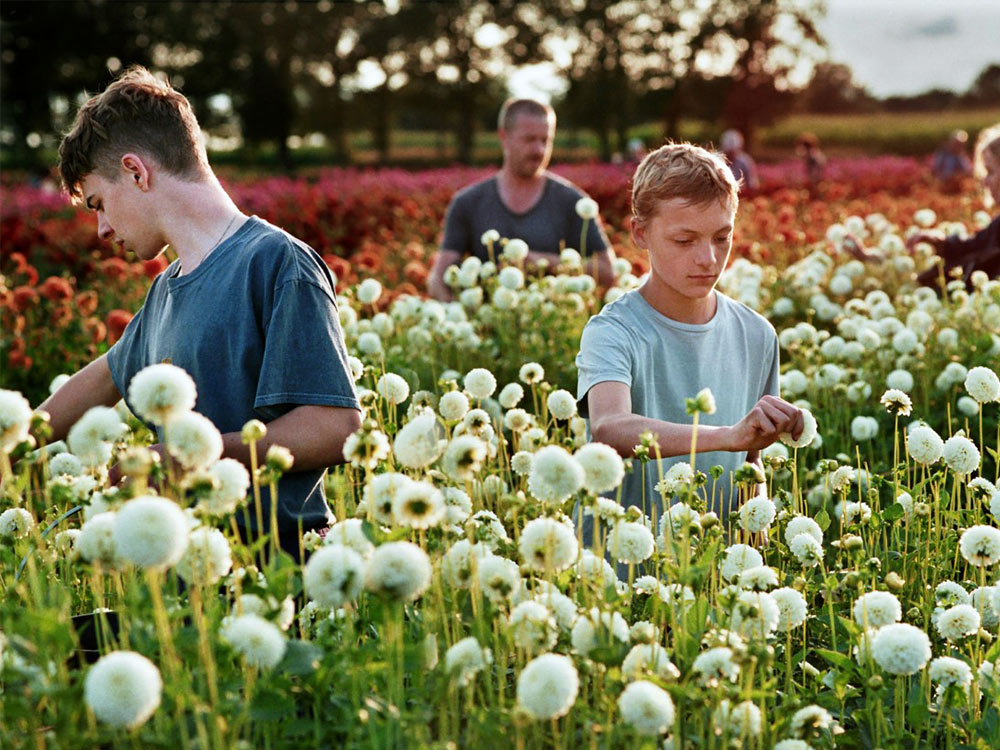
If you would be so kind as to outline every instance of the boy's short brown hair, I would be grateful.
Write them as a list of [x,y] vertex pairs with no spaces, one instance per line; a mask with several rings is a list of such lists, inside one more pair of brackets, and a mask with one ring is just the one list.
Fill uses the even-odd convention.
[[693,205],[705,205],[715,200],[723,204],[728,203],[735,209],[738,204],[738,186],[731,170],[721,155],[689,143],[672,143],[660,147],[647,155],[638,166],[633,178],[632,199],[632,214],[636,221],[645,222],[652,218],[659,202],[677,198],[682,199]]
[[510,98],[503,103],[498,116],[498,128],[506,131],[512,129],[518,115],[525,115],[548,118],[553,124],[556,118],[554,109],[547,104],[528,98]]
[[107,179],[117,179],[119,160],[123,154],[132,151],[151,158],[163,169],[179,178],[197,180],[209,174],[208,160],[201,139],[201,131],[189,102],[184,96],[146,69],[137,66],[129,69],[107,87],[104,92],[89,99],[78,111],[72,129],[63,139],[59,148],[59,169],[64,187],[74,200],[82,199],[80,184],[87,175],[96,173]]

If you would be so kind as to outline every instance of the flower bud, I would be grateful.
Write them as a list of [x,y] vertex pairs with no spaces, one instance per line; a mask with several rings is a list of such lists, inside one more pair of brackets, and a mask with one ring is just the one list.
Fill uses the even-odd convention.
[[252,419],[245,423],[242,429],[242,443],[247,444],[256,442],[260,440],[266,435],[267,429],[264,423],[256,419]]
[[883,677],[877,674],[872,676],[867,680],[867,685],[870,689],[874,690],[878,690],[882,688],[884,683]]
[[906,581],[898,574],[894,570],[886,575],[885,580],[886,585],[893,591],[900,591],[905,587]]
[[266,454],[265,462],[269,468],[275,471],[286,472],[292,468],[294,462],[294,458],[291,452],[287,448],[273,443],[269,448]]

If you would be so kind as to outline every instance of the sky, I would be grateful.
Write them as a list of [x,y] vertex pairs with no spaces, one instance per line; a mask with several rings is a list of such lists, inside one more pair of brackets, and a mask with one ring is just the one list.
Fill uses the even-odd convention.
[[[846,64],[852,69],[855,81],[866,87],[871,95],[881,98],[894,95],[913,95],[936,87],[964,93],[987,64],[1000,62],[1000,0],[827,0],[827,15],[817,23],[828,44],[828,59]],[[557,80],[553,64],[543,64],[519,69],[510,75],[509,86],[513,95],[534,96],[547,100],[564,89],[565,84]]]
[[827,0],[828,13],[818,26],[827,39],[830,59],[850,65],[856,82],[866,86],[871,94],[879,97],[916,94],[936,87],[964,92],[989,63],[1000,63],[1000,0]]

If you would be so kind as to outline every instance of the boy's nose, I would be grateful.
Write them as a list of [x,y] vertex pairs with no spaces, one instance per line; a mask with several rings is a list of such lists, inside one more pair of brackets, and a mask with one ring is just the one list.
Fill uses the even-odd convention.
[[113,237],[114,231],[110,224],[103,214],[98,214],[98,232],[99,238],[105,241],[109,241]]

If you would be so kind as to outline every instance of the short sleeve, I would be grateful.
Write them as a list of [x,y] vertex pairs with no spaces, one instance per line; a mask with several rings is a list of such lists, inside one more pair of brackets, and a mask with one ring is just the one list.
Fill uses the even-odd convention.
[[761,397],[765,395],[780,396],[780,354],[779,343],[776,334],[770,330],[771,350],[771,360],[769,370],[765,372],[765,385]]
[[606,250],[611,246],[604,230],[600,216],[588,223],[587,236],[587,252],[588,256]]
[[441,249],[455,251],[465,255],[473,252],[472,238],[470,236],[470,223],[467,216],[467,201],[464,193],[460,192],[453,197],[446,211],[443,236],[441,242]]
[[115,387],[123,398],[127,398],[127,388],[132,377],[143,366],[139,352],[141,351],[141,335],[143,314],[145,306],[132,317],[118,341],[108,350],[107,361]]
[[582,417],[588,417],[587,395],[592,387],[598,383],[610,381],[624,383],[631,388],[633,379],[632,371],[633,361],[633,354],[628,345],[627,338],[619,328],[604,318],[597,316],[590,320],[583,331],[579,352],[576,359],[578,374],[577,395],[578,409]]
[[330,292],[312,281],[298,279],[287,282],[276,290],[270,315],[264,323],[265,344],[254,407],[272,418],[287,410],[272,408],[295,405],[323,405],[359,409],[359,404],[347,362],[347,355],[335,302]]

